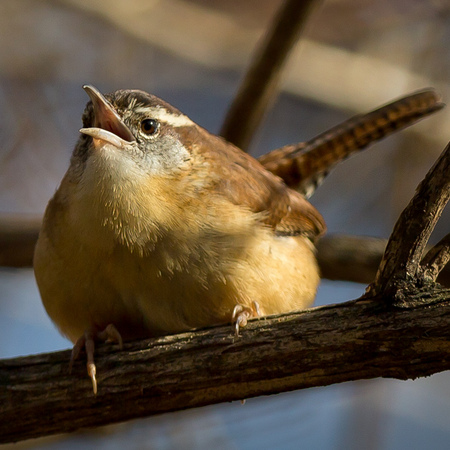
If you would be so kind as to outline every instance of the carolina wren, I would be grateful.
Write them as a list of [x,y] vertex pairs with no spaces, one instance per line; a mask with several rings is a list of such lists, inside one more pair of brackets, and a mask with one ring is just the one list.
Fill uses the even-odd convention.
[[[45,308],[62,333],[75,343],[72,362],[82,348],[86,348],[89,372],[96,393],[94,340],[110,338],[117,341],[179,332],[234,320],[238,329],[251,316],[276,314],[305,308],[312,304],[319,281],[319,274],[314,252],[314,241],[325,232],[325,224],[320,214],[302,195],[289,187],[260,163],[231,144],[200,127],[172,106],[154,96],[138,90],[120,90],[105,96],[91,86],[83,86],[90,98],[83,116],[83,127],[71,159],[70,166],[54,196],[49,202],[35,251],[34,266],[36,278]],[[274,157],[265,158],[272,171],[276,172]]]

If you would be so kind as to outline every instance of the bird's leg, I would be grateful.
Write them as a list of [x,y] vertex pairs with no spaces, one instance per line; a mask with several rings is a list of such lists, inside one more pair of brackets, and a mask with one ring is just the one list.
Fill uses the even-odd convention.
[[250,307],[241,305],[242,304],[237,304],[234,308],[232,315],[232,323],[235,331],[235,335],[238,336],[240,327],[246,326],[248,319],[256,317],[261,317],[261,312],[259,304],[255,301],[253,301]]
[[87,372],[92,382],[93,390],[94,394],[97,394],[96,368],[94,360],[95,344],[95,340],[98,340],[108,342],[115,342],[119,344],[119,348],[123,349],[123,342],[120,334],[113,324],[109,324],[104,330],[98,331],[94,328],[87,329],[84,333],[76,342],[72,350],[69,367],[69,371],[71,372],[74,361],[77,359],[82,349],[84,348],[86,352],[87,362]]

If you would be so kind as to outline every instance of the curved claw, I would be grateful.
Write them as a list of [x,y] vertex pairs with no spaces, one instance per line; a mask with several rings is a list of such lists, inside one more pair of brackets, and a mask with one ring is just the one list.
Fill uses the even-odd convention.
[[247,325],[248,319],[256,317],[261,317],[261,310],[257,301],[252,301],[251,307],[245,306],[238,304],[234,307],[232,315],[232,322],[234,325],[235,335],[238,336],[240,327],[243,327]]
[[121,350],[123,347],[123,341],[121,335],[113,324],[109,324],[103,331],[98,331],[91,329],[86,330],[84,334],[77,340],[72,350],[69,366],[69,373],[71,373],[74,361],[77,359],[82,349],[84,348],[86,352],[87,364],[87,372],[92,382],[93,392],[96,396],[97,390],[96,368],[94,359],[95,345],[95,340],[108,341],[116,342]]
[[87,363],[87,372],[92,381],[93,391],[94,395],[97,395],[97,388],[96,371],[96,367],[94,363]]

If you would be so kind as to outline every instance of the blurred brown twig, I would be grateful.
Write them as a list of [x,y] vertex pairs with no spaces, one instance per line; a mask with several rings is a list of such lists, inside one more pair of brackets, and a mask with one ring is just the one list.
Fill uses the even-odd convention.
[[256,51],[252,62],[225,118],[220,134],[227,140],[243,150],[246,151],[255,132],[268,109],[278,92],[277,90],[281,74],[290,51],[298,40],[314,6],[319,2],[315,0],[286,0],[273,22],[272,27],[268,32],[260,48]]

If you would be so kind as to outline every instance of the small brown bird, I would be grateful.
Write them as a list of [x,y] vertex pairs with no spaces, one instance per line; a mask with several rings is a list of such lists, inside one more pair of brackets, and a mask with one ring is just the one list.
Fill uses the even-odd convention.
[[[138,90],[120,90],[105,96],[91,86],[83,86],[91,99],[83,115],[83,127],[68,170],[47,208],[35,252],[34,265],[36,278],[45,308],[62,333],[75,343],[71,363],[82,348],[86,349],[89,375],[96,393],[97,387],[94,354],[94,341],[109,339],[117,341],[172,333],[234,321],[237,331],[250,317],[281,313],[305,308],[312,304],[319,281],[319,274],[314,252],[314,242],[326,229],[321,216],[302,194],[288,187],[282,179],[271,172],[284,174],[289,182],[307,192],[334,163],[370,141],[353,142],[323,161],[318,171],[305,173],[302,184],[298,164],[289,173],[287,166],[298,159],[299,150],[292,147],[271,152],[259,162],[223,139],[208,132],[170,105],[154,96]],[[301,153],[302,157],[320,147],[316,145]]]

